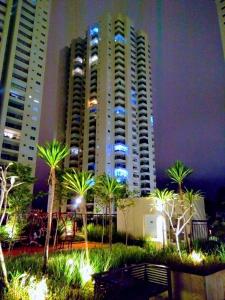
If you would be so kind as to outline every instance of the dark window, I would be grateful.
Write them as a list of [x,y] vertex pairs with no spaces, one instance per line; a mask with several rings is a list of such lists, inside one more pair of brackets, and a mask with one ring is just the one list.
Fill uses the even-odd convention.
[[21,22],[20,21],[20,26],[28,30],[29,31],[33,32],[33,28],[28,26],[25,24]]
[[29,48],[31,48],[31,44],[28,43],[24,41],[19,38],[18,37],[18,42],[19,42]]
[[16,50],[28,56],[31,54],[29,52],[25,50],[20,48],[20,46],[19,48],[17,45]]
[[26,16],[22,14],[21,13],[21,18],[27,21],[33,25],[34,23],[34,21],[30,19]]
[[32,36],[25,33],[23,31],[19,30],[18,32],[25,37],[29,39],[32,39]]

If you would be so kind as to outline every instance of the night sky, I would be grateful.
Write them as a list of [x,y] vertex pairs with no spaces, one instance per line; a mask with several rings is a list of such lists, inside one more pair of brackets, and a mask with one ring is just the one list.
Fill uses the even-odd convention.
[[[194,173],[190,178],[189,184],[193,187],[203,191],[207,199],[215,201],[223,188],[225,188],[225,76],[223,55],[215,4],[213,0],[132,0],[128,1],[92,0],[53,0],[51,20],[50,24],[48,52],[45,84],[40,135],[40,143],[53,139],[56,119],[57,83],[57,72],[60,50],[70,43],[71,39],[83,35],[88,25],[95,23],[104,12],[116,13],[121,12],[129,16],[133,21],[135,28],[142,29],[149,34],[152,52],[153,92],[154,123],[155,129],[157,180],[158,187],[169,182],[165,176],[165,169],[178,159],[194,169]],[[40,179],[36,189],[43,187],[47,174],[47,169],[43,167],[43,163],[38,163],[37,175]]]

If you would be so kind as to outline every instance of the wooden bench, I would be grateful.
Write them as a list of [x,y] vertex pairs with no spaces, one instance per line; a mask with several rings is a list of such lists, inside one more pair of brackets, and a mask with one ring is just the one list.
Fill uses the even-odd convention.
[[168,299],[172,300],[171,276],[170,269],[166,266],[144,263],[118,269],[113,270],[106,272],[95,274],[93,276],[95,282],[94,293],[94,299],[98,300],[102,299],[113,300],[120,300],[124,299],[131,300],[149,300],[150,297],[156,296],[167,291],[168,295]]

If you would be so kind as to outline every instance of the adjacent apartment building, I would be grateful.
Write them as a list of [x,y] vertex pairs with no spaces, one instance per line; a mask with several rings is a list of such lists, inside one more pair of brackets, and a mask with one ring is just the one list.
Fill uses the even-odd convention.
[[221,41],[223,49],[224,58],[225,60],[225,0],[216,0],[217,12],[218,16],[219,28],[220,26]]
[[136,31],[131,21],[128,17],[121,15],[112,16],[108,14],[102,17],[99,22],[89,27],[85,38],[78,38],[72,41],[70,48],[67,52],[69,56],[69,66],[66,87],[67,95],[65,141],[70,147],[71,153],[65,162],[65,167],[73,167],[91,171],[97,175],[105,173],[117,178],[118,182],[126,182],[131,190],[143,195],[148,194],[155,185],[155,161],[153,124],[151,55],[150,44],[147,34],[142,31]]
[[30,165],[35,174],[37,145],[38,140],[42,99],[46,55],[48,35],[48,31],[50,8],[50,0],[0,0],[0,78],[1,82],[0,97],[0,164],[5,165],[12,161]]

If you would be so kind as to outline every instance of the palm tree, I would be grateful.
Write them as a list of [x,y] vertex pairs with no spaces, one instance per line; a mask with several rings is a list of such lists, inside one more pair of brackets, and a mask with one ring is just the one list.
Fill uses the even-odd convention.
[[76,193],[77,195],[77,201],[80,205],[82,215],[84,231],[85,243],[86,254],[86,258],[89,262],[88,244],[87,227],[87,223],[86,202],[86,198],[85,198],[88,191],[93,187],[94,181],[92,173],[84,171],[85,172],[78,172],[74,169],[71,169],[73,170],[66,172],[64,176],[63,174],[64,185],[66,188]]
[[95,188],[96,193],[104,197],[108,203],[109,207],[109,242],[110,250],[112,247],[112,209],[113,201],[120,196],[121,193],[124,189],[124,185],[120,183],[114,178],[113,178],[108,175],[104,174],[104,175],[99,176],[96,183]]
[[181,201],[183,198],[183,189],[182,187],[184,179],[194,171],[192,169],[185,166],[182,161],[177,160],[174,165],[167,169],[166,174],[173,180],[171,181],[178,184],[178,191]]
[[56,180],[56,168],[58,168],[60,163],[70,152],[68,147],[62,144],[58,141],[54,139],[52,142],[48,142],[43,146],[38,145],[38,156],[45,161],[45,162],[50,168],[50,172],[48,181],[49,185],[48,209],[48,215],[46,235],[44,251],[43,273],[47,271],[47,267],[49,250],[49,243],[51,231],[52,221],[52,216],[54,199]]
[[[178,192],[181,204],[181,207],[184,207],[183,191],[183,187],[182,186],[185,178],[190,175],[193,171],[191,168],[186,167],[182,161],[177,160],[174,165],[167,169],[167,172],[168,176],[173,180],[171,181],[178,184]],[[190,240],[187,233],[186,226],[185,228],[185,238],[189,251],[191,250],[190,247]]]

